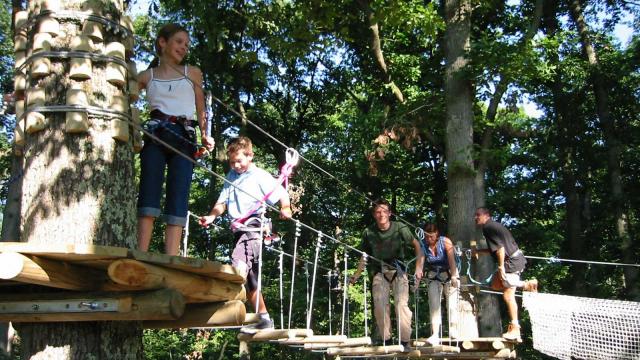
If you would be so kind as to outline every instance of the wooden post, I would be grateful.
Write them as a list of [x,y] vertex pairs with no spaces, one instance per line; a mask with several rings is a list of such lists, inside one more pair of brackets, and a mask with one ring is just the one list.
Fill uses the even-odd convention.
[[240,360],[249,360],[250,358],[250,350],[248,341],[246,341],[240,340],[239,345],[239,356]]

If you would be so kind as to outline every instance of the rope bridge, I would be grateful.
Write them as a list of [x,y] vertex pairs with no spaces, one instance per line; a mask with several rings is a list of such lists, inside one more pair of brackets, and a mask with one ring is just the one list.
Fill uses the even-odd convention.
[[640,359],[640,302],[597,299],[552,294],[523,292],[523,306],[528,310],[531,320],[533,336],[533,345],[536,350],[553,357],[560,359],[603,359],[636,360]]

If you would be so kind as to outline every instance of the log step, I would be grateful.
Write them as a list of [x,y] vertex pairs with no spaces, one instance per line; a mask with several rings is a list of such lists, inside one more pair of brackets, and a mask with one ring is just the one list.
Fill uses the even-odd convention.
[[370,337],[362,337],[358,338],[348,338],[344,341],[340,343],[304,343],[304,350],[321,350],[326,349],[332,347],[347,347],[366,346],[371,345],[372,342]]
[[380,355],[396,354],[404,352],[404,347],[401,345],[392,345],[388,346],[369,346],[353,347],[339,348],[339,347],[327,349],[327,355],[332,356],[357,356]]

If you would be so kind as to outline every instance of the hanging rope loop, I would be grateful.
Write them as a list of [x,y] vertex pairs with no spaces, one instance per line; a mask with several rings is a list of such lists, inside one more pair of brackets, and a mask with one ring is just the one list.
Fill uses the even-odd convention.
[[290,147],[285,150],[286,164],[288,164],[292,166],[292,167],[297,165],[299,161],[300,156],[298,151],[295,149]]

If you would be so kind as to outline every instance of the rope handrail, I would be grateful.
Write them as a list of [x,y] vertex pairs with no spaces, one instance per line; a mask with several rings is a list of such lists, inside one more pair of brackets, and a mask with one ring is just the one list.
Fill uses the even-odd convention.
[[609,262],[599,261],[583,260],[573,259],[569,259],[554,257],[545,257],[537,256],[525,255],[525,258],[532,259],[541,260],[545,260],[552,263],[563,262],[569,262],[590,264],[599,265],[619,266],[632,267],[640,267],[640,264],[624,263]]

